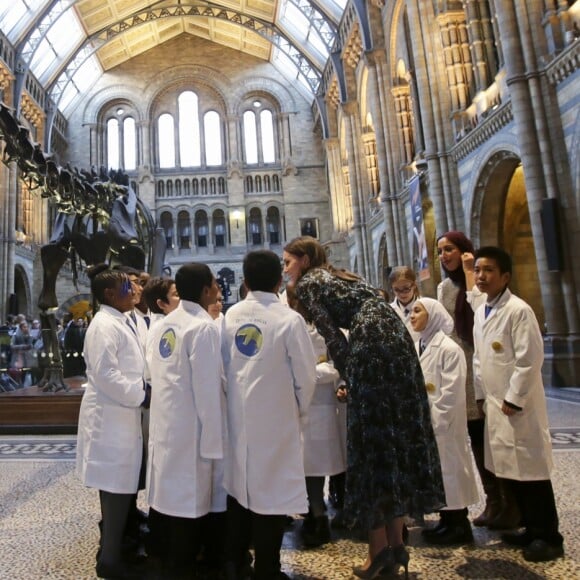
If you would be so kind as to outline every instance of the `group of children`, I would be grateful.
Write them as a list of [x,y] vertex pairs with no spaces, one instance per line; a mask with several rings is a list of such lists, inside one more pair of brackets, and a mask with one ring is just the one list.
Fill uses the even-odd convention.
[[[345,471],[344,434],[334,403],[335,391],[340,392],[340,376],[329,361],[324,341],[302,316],[279,300],[282,272],[279,256],[269,251],[249,252],[244,261],[244,279],[249,295],[223,315],[213,311],[220,292],[210,268],[199,263],[182,266],[173,280],[152,280],[144,291],[147,314],[135,315],[135,302],[140,300],[139,276],[101,268],[93,272],[92,289],[102,308],[87,332],[85,347],[88,382],[79,420],[78,470],[85,484],[100,490],[102,517],[97,573],[106,577],[134,577],[134,571],[122,562],[121,547],[126,521],[143,475],[143,419],[148,420],[146,487],[151,533],[148,551],[161,557],[164,577],[194,577],[199,551],[221,563],[226,579],[249,576],[249,547],[253,545],[255,579],[281,579],[280,550],[287,514],[310,512],[310,529],[304,528],[305,543],[319,544],[329,537],[322,495],[324,476]],[[501,536],[506,543],[522,547],[525,560],[548,561],[564,554],[550,478],[551,452],[541,374],[542,339],[532,308],[508,291],[512,261],[504,251],[490,246],[462,259],[462,267],[473,280],[480,303],[473,321],[473,361],[476,402],[485,412],[485,469],[511,491],[525,531]],[[416,345],[423,372],[442,469],[446,503],[437,526],[422,531],[426,542],[436,545],[464,543],[473,539],[466,508],[479,500],[469,447],[468,412],[470,393],[465,389],[469,368],[463,346],[451,337],[457,329],[457,318],[440,301],[419,297],[413,272],[403,267],[392,272],[390,282],[396,297],[391,305],[407,325]],[[326,456],[332,446],[322,446],[317,460],[314,446],[329,437],[329,428],[337,438],[334,457]],[[319,433],[325,420],[328,432]],[[150,418],[143,408],[151,405]],[[451,232],[442,245],[451,243]]]
[[[469,420],[466,397],[471,395],[471,405],[482,410],[484,472],[480,469],[485,491],[489,491],[488,479],[494,476],[512,504],[505,507],[518,518],[506,518],[505,511],[483,521],[490,529],[523,528],[522,532],[504,532],[501,536],[505,543],[523,548],[523,557],[529,561],[547,561],[563,556],[563,539],[558,530],[558,519],[550,476],[552,464],[550,438],[541,370],[543,359],[543,341],[535,315],[529,305],[511,293],[508,287],[512,272],[511,256],[498,247],[483,247],[473,254],[458,247],[464,239],[458,232],[449,232],[439,239],[440,252],[457,253],[459,267],[464,272],[462,292],[468,309],[474,310],[472,349],[466,349],[473,360],[473,392],[466,388],[467,378],[471,379],[462,342],[457,333],[457,312],[455,299],[449,304],[452,315],[442,302],[419,296],[413,271],[404,267],[391,271],[390,283],[396,297],[392,305],[407,325],[415,340],[424,376],[441,461],[447,506],[440,512],[440,519],[436,526],[422,530],[425,542],[436,545],[469,543],[473,538],[466,508],[479,500],[469,449],[470,440],[475,458],[478,454],[476,436],[477,418]],[[448,260],[441,264],[452,267]]]

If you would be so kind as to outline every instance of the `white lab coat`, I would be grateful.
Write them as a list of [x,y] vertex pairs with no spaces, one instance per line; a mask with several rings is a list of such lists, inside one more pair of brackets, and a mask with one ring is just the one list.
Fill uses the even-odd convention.
[[244,507],[256,513],[268,515],[302,513],[308,510],[301,438],[301,419],[305,418],[314,391],[316,359],[304,320],[301,315],[283,305],[275,294],[266,292],[249,292],[245,300],[231,307],[226,313],[222,339],[222,348],[226,381],[228,432],[225,483],[226,490]]
[[[486,319],[484,305],[475,312],[474,333],[475,350],[473,359],[476,398],[485,400],[485,467],[499,477],[522,481],[549,480],[552,467],[552,453],[544,390],[541,373],[544,355],[543,342],[535,314],[528,304],[506,290]],[[524,409],[511,416],[504,415],[501,410],[504,399]]]
[[176,517],[198,518],[210,512],[212,500],[212,461],[223,457],[222,418],[220,398],[221,382],[221,365],[219,331],[208,313],[198,304],[183,299],[176,309],[155,325],[153,332],[156,339],[150,343],[147,356],[152,382],[148,467],[147,472],[147,496],[149,505],[161,513]]
[[316,386],[310,406],[307,413],[307,419],[304,429],[304,467],[306,476],[329,476],[344,472],[346,468],[346,445],[341,436],[341,421],[345,421],[345,414],[340,414],[337,407],[336,390],[341,381],[340,376],[332,362],[327,360],[327,348],[323,337],[319,334],[314,326],[309,326],[308,330],[318,362],[316,366]]
[[[393,309],[399,316],[405,325],[414,342],[418,341],[420,337],[420,333],[414,331],[411,324],[410,319],[411,310],[416,300],[414,300],[406,306],[402,306],[397,298],[389,304]],[[409,310],[407,314],[405,314],[405,310]]]
[[[131,321],[135,326],[137,331],[137,335],[142,346],[144,351],[146,347],[148,331],[148,327],[144,317],[145,315],[136,308],[132,311],[125,314]],[[135,318],[134,323],[131,314],[134,314]]]
[[102,305],[92,321],[86,333],[83,352],[87,367],[87,386],[80,407],[77,443],[77,472],[86,486],[114,493],[128,494],[137,492],[142,455],[141,404],[145,397],[143,376],[145,368],[144,354],[137,337],[129,325],[124,314],[109,306]]
[[[467,429],[465,384],[467,368],[464,354],[460,346],[440,329],[433,336],[420,356],[420,361],[424,376],[431,413],[432,423],[440,457],[446,501],[446,509],[454,510],[463,508],[479,501],[479,495],[473,468],[473,461],[471,456]],[[419,341],[415,344],[419,351]]]

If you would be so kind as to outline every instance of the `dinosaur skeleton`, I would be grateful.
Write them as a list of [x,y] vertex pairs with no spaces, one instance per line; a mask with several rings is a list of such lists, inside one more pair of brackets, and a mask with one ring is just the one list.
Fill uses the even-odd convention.
[[40,359],[45,371],[38,386],[46,393],[69,389],[63,381],[62,361],[56,333],[56,310],[58,306],[56,283],[59,272],[67,260],[71,260],[74,282],[77,283],[77,256],[87,267],[102,262],[128,265],[140,270],[149,270],[154,276],[161,273],[165,251],[165,239],[161,230],[156,229],[153,216],[131,187],[128,176],[121,171],[107,170],[103,167],[98,171],[93,167],[88,171],[69,166],[61,167],[30,138],[29,130],[18,122],[12,109],[0,101],[0,138],[5,144],[2,159],[7,166],[15,161],[20,171],[20,175],[31,192],[37,192],[57,209],[57,213],[51,238],[40,250],[43,273],[43,286],[38,300],[44,345]]

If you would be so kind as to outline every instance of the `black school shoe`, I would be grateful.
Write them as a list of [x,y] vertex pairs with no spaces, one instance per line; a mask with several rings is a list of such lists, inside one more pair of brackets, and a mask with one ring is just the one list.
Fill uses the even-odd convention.
[[131,567],[123,563],[113,565],[109,565],[102,563],[97,563],[96,568],[96,573],[97,577],[109,580],[135,580],[144,578],[144,570],[140,568]]
[[548,544],[545,540],[537,539],[531,542],[523,551],[523,556],[526,561],[535,562],[541,562],[554,560],[564,555],[563,544],[557,545]]
[[502,533],[500,537],[503,542],[509,545],[524,548],[530,545],[534,540],[534,539],[528,531],[524,530],[525,531],[514,532]]

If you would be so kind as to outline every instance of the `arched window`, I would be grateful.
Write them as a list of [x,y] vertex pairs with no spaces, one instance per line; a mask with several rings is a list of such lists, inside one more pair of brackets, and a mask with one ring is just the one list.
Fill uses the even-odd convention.
[[190,196],[191,194],[190,180],[189,179],[185,179],[184,182],[184,195],[186,196]]
[[191,246],[191,232],[190,217],[188,211],[180,211],[178,215],[178,225],[179,245],[180,249],[189,249]]
[[197,95],[191,91],[185,91],[179,95],[178,99],[180,163],[182,167],[197,167],[201,166],[200,129],[199,122],[198,99]]
[[172,180],[168,180],[166,183],[167,197],[173,197],[173,184]]
[[252,208],[250,212],[249,219],[249,224],[250,240],[252,245],[262,245],[262,218],[261,211],[257,208]]
[[253,187],[253,180],[251,176],[246,176],[245,181],[245,189],[246,193],[252,193],[254,188]]
[[259,175],[255,177],[255,180],[256,192],[262,192],[262,179]]
[[269,243],[273,245],[280,244],[280,216],[278,208],[274,207],[270,207],[267,211],[267,227],[268,233]]
[[270,104],[259,98],[254,98],[245,106],[250,107],[243,114],[243,129],[244,141],[245,163],[249,165],[275,163],[276,159],[276,152],[274,120],[274,115],[270,108]]
[[162,212],[160,219],[160,223],[161,227],[164,231],[165,238],[168,250],[173,248],[173,218],[170,212]]
[[207,179],[205,178],[201,178],[201,194],[203,195],[207,195],[208,192],[207,187]]
[[217,166],[222,165],[222,149],[220,115],[214,111],[209,111],[204,116],[204,130],[205,148],[206,166]]
[[243,115],[243,128],[244,140],[245,160],[247,164],[258,164],[258,145],[257,141],[256,118],[254,111],[246,111]]
[[119,160],[119,123],[117,119],[112,118],[107,121],[107,164],[108,168],[117,169],[120,167]]
[[280,190],[280,183],[278,175],[273,175],[272,179],[273,187],[273,191],[275,192],[279,192]]
[[135,119],[131,117],[126,117],[123,122],[123,165],[125,170],[131,171],[136,169],[136,128]]
[[218,193],[221,194],[225,194],[226,192],[226,181],[224,177],[219,177],[218,180]]
[[275,153],[274,138],[273,119],[272,112],[267,109],[260,111],[260,124],[262,143],[262,154],[264,163],[275,163]]
[[264,178],[264,191],[266,192],[270,192],[271,190],[271,180],[269,175],[265,175]]
[[171,168],[175,167],[175,160],[174,123],[172,115],[165,113],[160,116],[158,120],[158,144],[159,164],[160,168]]
[[175,193],[177,197],[180,197],[182,192],[181,185],[181,180],[177,179],[175,183]]
[[208,243],[208,236],[209,232],[208,227],[208,220],[206,212],[202,210],[198,210],[195,215],[195,226],[197,242],[197,247],[207,247]]
[[164,187],[164,183],[163,181],[159,181],[157,185],[158,198],[159,197],[164,197],[165,195]]
[[225,215],[223,210],[219,209],[219,210],[214,211],[213,216],[214,238],[216,247],[225,247],[226,233],[226,224]]
[[192,191],[195,196],[199,195],[199,182],[197,178],[194,178],[192,181]]

